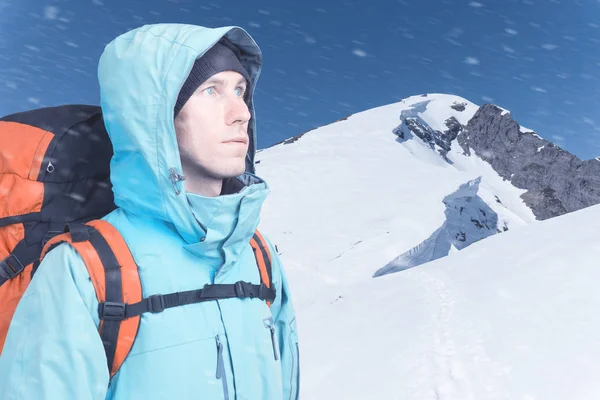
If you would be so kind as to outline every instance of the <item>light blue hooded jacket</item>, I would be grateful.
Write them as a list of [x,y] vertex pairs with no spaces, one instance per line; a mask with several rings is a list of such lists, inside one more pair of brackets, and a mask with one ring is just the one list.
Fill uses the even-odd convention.
[[[75,400],[126,399],[297,399],[299,390],[299,351],[295,316],[285,275],[276,251],[269,241],[273,262],[273,285],[278,295],[271,307],[259,299],[229,299],[175,307],[156,314],[143,313],[137,337],[131,352],[115,377],[110,381],[105,352],[98,333],[98,304],[92,283],[80,256],[67,244],[59,245],[46,256],[16,310],[0,360],[0,400],[36,400],[45,399]],[[255,41],[239,27],[208,28],[175,24],[147,25],[123,34],[106,47],[99,64],[99,79],[105,122],[115,150],[111,165],[111,176],[117,209],[106,217],[124,236],[139,267],[144,297],[202,288],[207,283],[234,283],[241,280],[260,284],[259,273],[249,241],[258,225],[261,207],[269,191],[267,184],[253,173],[256,138],[253,108],[250,101],[251,121],[249,125],[250,144],[246,173],[237,178],[239,191],[213,198],[186,193],[184,182],[173,180],[171,171],[182,172],[173,120],[173,112],[178,93],[195,60],[224,36],[243,50],[242,62],[250,74],[252,91],[260,72],[261,55]]]

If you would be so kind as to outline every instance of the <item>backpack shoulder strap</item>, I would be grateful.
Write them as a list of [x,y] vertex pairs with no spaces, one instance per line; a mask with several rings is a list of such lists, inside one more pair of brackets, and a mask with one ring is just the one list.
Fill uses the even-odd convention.
[[94,286],[99,305],[99,314],[100,320],[99,331],[105,350],[111,378],[116,374],[132,348],[140,323],[140,315],[125,318],[125,305],[142,301],[142,290],[137,266],[126,243],[116,228],[106,221],[102,220],[93,220],[84,225],[78,224],[67,225],[67,232],[52,239],[47,243],[42,252],[42,258],[53,248],[63,242],[67,242],[79,253],[85,264]]
[[93,284],[99,304],[99,330],[106,354],[111,378],[117,373],[131,349],[139,328],[141,314],[148,312],[161,312],[166,309],[183,305],[230,298],[257,298],[265,301],[269,307],[276,296],[275,290],[271,288],[272,278],[272,261],[269,247],[263,236],[257,230],[250,242],[254,252],[260,274],[261,286],[241,281],[234,284],[219,284],[205,285],[203,289],[160,295],[154,295],[143,299],[139,274],[137,266],[125,241],[116,229],[105,220],[95,220],[84,224],[67,224],[66,232],[54,237],[46,243],[40,258],[40,262],[50,250],[64,242],[68,243],[79,253],[85,264]]
[[[267,288],[271,288],[272,278],[272,262],[269,247],[261,233],[257,230],[256,230],[250,242],[252,248],[254,252],[260,274],[261,281]],[[267,305],[271,307],[271,301],[267,301]]]

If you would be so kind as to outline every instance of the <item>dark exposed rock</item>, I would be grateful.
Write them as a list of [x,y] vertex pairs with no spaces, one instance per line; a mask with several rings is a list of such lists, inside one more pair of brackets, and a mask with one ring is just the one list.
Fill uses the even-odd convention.
[[466,103],[460,102],[456,102],[450,106],[452,108],[457,111],[463,112],[466,108]]
[[451,146],[451,142],[463,131],[463,127],[458,120],[454,117],[450,117],[445,121],[445,125],[449,128],[445,131],[444,136],[449,146]]
[[498,174],[518,188],[528,190],[521,196],[538,219],[542,220],[577,210],[600,203],[600,162],[596,159],[584,161],[546,140],[531,132],[522,132],[518,123],[513,120],[510,114],[493,105],[486,104],[479,109],[464,129],[456,138],[466,154],[473,152],[491,165]]
[[393,131],[400,139],[406,139],[405,131],[408,130],[418,137],[424,142],[428,144],[434,150],[437,144],[439,153],[447,162],[452,162],[447,158],[447,154],[450,150],[453,142],[462,131],[463,127],[456,118],[452,117],[448,118],[445,123],[449,130],[442,132],[434,130],[419,117],[405,117],[401,125],[394,129]]

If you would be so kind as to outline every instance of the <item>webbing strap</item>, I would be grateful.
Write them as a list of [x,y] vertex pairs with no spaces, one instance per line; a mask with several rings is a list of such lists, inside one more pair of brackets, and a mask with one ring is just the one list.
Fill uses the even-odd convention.
[[91,227],[87,225],[83,224],[73,223],[68,223],[65,228],[65,232],[69,232],[73,243],[89,241],[91,237]]
[[10,255],[0,262],[0,285],[17,276],[24,270],[26,266],[34,262],[38,259],[38,255],[40,247],[38,245],[34,248],[27,248],[24,238],[15,247]]
[[[108,222],[103,220],[95,220],[87,223],[87,227],[80,227],[78,234],[85,243],[90,244],[98,258],[98,262],[88,265],[88,270],[94,277],[94,283],[102,292],[102,296],[97,298],[99,303],[110,302],[132,304],[142,300],[142,290],[138,267],[126,242],[118,230]],[[107,361],[112,379],[121,367],[131,350],[140,325],[140,316],[121,321],[115,321],[101,318],[100,333],[107,355]]]
[[99,304],[99,316],[106,321],[119,321],[136,316],[140,315],[147,312],[156,313],[164,311],[165,309],[185,305],[217,300],[233,298],[257,298],[264,301],[273,301],[275,298],[275,291],[263,284],[259,285],[252,284],[248,282],[240,281],[234,284],[208,284],[202,289],[171,293],[166,295],[153,295],[144,299],[140,302],[132,304],[126,304],[122,302],[111,302],[107,301]]
[[[104,268],[105,278],[105,302],[123,302],[122,287],[122,280],[120,266],[114,253],[105,238],[92,226],[83,225],[77,226],[76,230],[70,227],[72,237],[74,241],[89,241],[96,251]],[[106,352],[108,368],[112,371],[114,361],[117,348],[120,327],[120,323],[114,320],[106,319],[103,322],[100,334]]]

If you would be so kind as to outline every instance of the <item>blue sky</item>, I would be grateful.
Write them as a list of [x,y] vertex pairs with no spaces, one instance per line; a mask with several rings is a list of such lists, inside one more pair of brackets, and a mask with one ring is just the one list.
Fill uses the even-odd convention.
[[118,34],[146,23],[179,22],[211,26],[238,25],[250,32],[264,52],[264,69],[258,84],[256,98],[259,147],[263,147],[354,113],[394,102],[411,95],[432,92],[458,94],[477,104],[492,102],[510,110],[517,121],[583,159],[600,157],[600,0],[504,0],[500,1],[384,0],[324,2],[315,0],[295,1],[275,1],[119,0],[0,0],[0,115],[37,107],[69,103],[99,103],[95,66],[104,46]]

